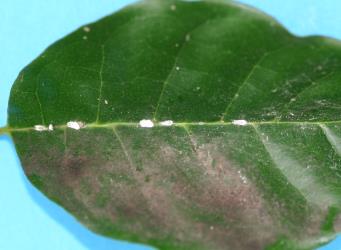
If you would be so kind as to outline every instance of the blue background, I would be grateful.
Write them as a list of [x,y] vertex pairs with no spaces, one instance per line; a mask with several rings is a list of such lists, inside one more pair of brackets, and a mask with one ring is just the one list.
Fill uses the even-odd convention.
[[[70,215],[61,208],[47,199],[28,182],[23,173],[12,143],[9,138],[2,136],[0,142],[0,250],[76,250],[91,249],[102,250],[131,249],[140,250],[153,248],[108,239],[95,235],[82,226]],[[0,11],[0,126],[5,126],[7,117],[6,112],[11,85],[22,68],[28,64],[35,58],[49,45],[82,25],[96,20],[134,1],[133,0],[1,0]],[[241,0],[239,1],[256,7],[273,16],[292,32],[297,35],[304,35],[319,34],[341,39],[341,1],[335,0]],[[336,250],[341,249],[341,236],[321,250]]]

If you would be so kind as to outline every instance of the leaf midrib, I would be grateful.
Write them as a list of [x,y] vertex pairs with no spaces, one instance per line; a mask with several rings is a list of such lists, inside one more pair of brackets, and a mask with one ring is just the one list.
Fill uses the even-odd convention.
[[[244,127],[250,126],[267,125],[279,126],[284,125],[302,126],[307,125],[318,126],[332,124],[341,124],[341,120],[337,120],[333,121],[252,121],[247,123]],[[167,128],[174,127],[180,127],[199,126],[203,127],[208,126],[233,126],[242,127],[244,126],[234,124],[233,122],[223,122],[219,121],[217,122],[174,122],[172,126],[166,126],[162,125],[158,122],[154,122],[154,127],[163,127]],[[97,123],[92,123],[86,124],[84,128],[81,129],[112,128],[119,127],[139,127],[142,129],[147,129],[149,128],[140,127],[138,122],[130,122],[116,121],[118,122],[101,123],[103,124]],[[0,134],[15,132],[34,131],[34,126],[30,127],[6,127],[0,128]],[[63,129],[67,128],[67,125],[53,125],[55,129]],[[50,130],[45,132],[51,132]]]

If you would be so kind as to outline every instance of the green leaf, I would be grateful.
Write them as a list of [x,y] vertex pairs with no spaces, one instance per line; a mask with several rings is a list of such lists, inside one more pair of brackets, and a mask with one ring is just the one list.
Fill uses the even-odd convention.
[[0,130],[11,134],[27,176],[46,195],[63,206],[93,231],[111,237],[149,244],[162,249],[312,249],[331,240],[340,229],[341,187],[341,95],[339,90],[341,78],[341,42],[321,37],[294,37],[274,20],[248,7],[220,1],[198,1],[194,2],[150,0],[126,8],[93,24],[81,28],[53,45],[21,72],[12,89],[8,111],[8,127]]

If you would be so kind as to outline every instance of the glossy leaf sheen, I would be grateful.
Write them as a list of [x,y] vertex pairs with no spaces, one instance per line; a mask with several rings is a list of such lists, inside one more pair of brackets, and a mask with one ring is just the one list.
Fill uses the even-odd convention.
[[[11,134],[28,178],[49,197],[59,203],[95,232],[112,237],[149,244],[164,249],[311,249],[333,238],[340,229],[341,177],[341,47],[339,42],[320,37],[295,38],[272,19],[252,9],[230,3],[209,1],[194,2],[150,0],[126,8],[93,24],[81,28],[53,45],[21,72],[13,87],[9,105],[9,125],[7,129]],[[86,126],[77,130],[66,127],[69,121],[83,122]],[[143,119],[152,120],[155,126],[151,128],[141,128],[138,123]],[[35,131],[35,125],[53,126],[53,131]],[[164,127],[160,121],[174,121]]]

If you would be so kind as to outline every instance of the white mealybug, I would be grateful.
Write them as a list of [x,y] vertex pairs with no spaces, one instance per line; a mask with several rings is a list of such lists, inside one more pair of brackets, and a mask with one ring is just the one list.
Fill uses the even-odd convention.
[[154,123],[150,120],[144,119],[139,122],[140,127],[146,128],[150,128],[154,127]]
[[244,126],[248,124],[249,123],[245,120],[233,120],[232,123],[234,125],[240,126]]
[[85,127],[84,123],[82,122],[75,121],[71,121],[67,123],[67,127],[72,128],[70,129],[80,130],[80,129]]
[[42,125],[35,125],[34,128],[34,130],[39,131],[45,131],[49,129],[45,126],[43,125]]
[[160,122],[160,125],[163,126],[172,126],[173,125],[173,121],[171,120],[167,120]]

